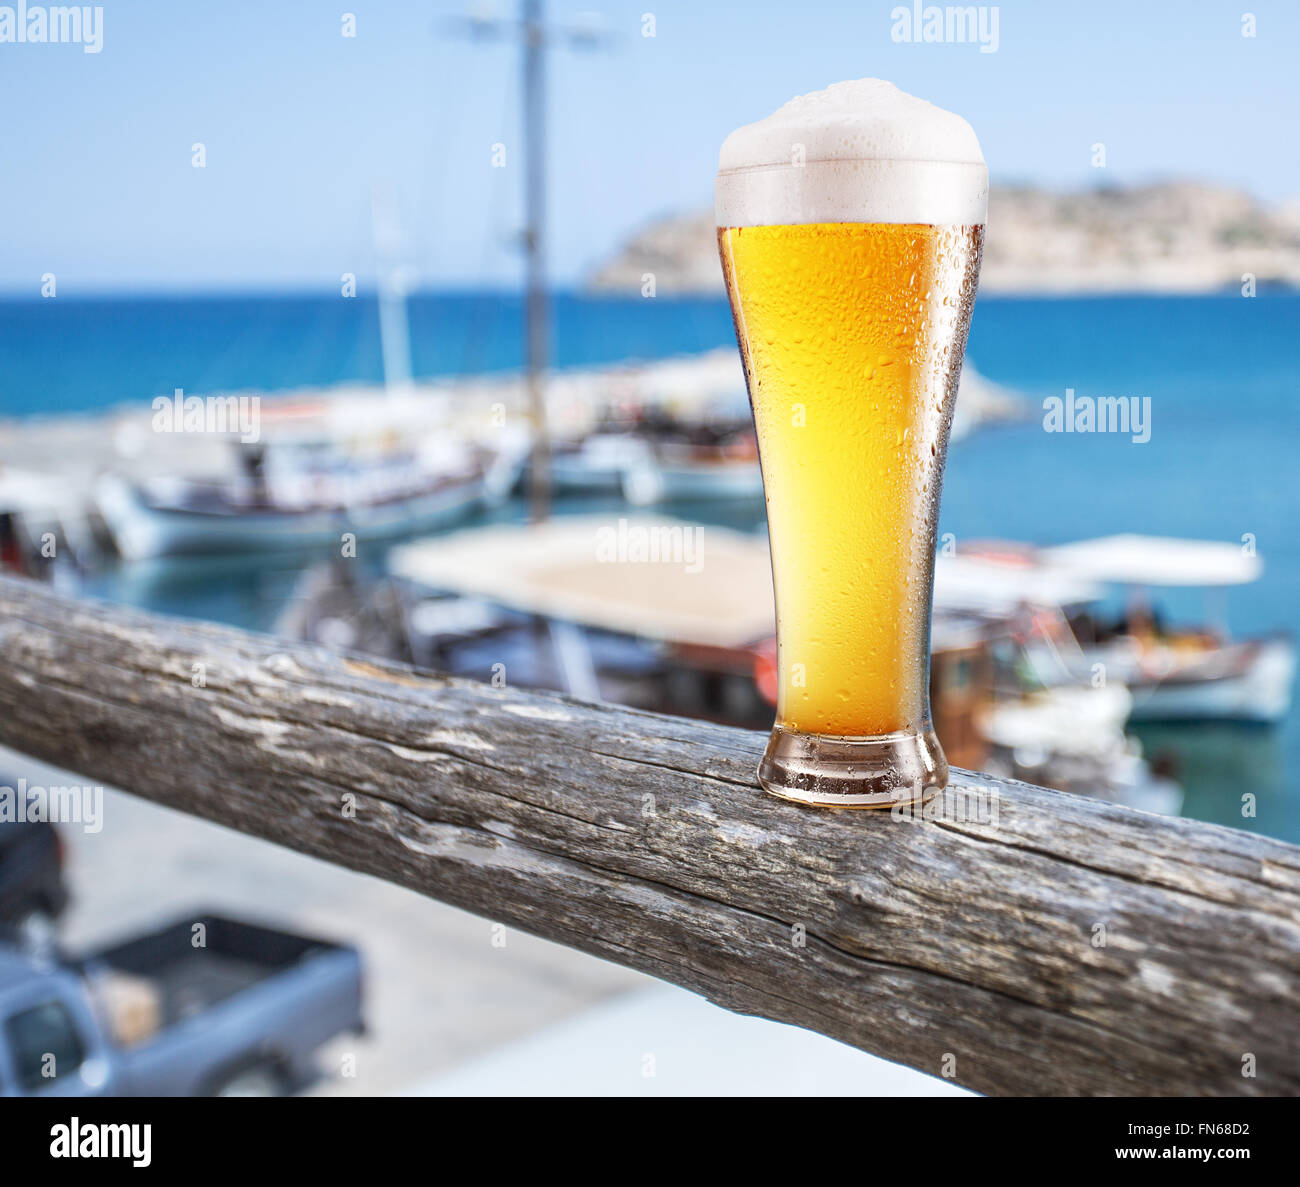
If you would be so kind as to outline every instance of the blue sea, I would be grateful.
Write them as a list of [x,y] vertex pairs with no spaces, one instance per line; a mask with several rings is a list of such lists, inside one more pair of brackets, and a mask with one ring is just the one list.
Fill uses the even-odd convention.
[[[1227,591],[1225,606],[1187,590],[1161,599],[1171,618],[1191,623],[1218,615],[1238,634],[1300,629],[1300,540],[1294,526],[1300,499],[1300,295],[1272,293],[1255,296],[979,299],[967,355],[984,377],[1024,394],[1031,416],[1023,422],[986,428],[953,447],[948,466],[940,530],[964,539],[999,537],[1051,544],[1120,531],[1232,541],[1253,538],[1266,567],[1260,582]],[[0,301],[0,416],[78,412],[169,393],[288,388],[380,379],[379,319],[373,298],[287,296]],[[1186,813],[1300,841],[1300,758],[1300,717],[1276,729],[1198,726],[1142,730],[1148,753],[1171,753],[1187,793]],[[723,299],[610,298],[561,293],[553,296],[553,361],[560,367],[659,358],[734,344],[729,312]],[[421,377],[517,370],[522,363],[521,300],[507,293],[440,293],[415,296],[409,301],[414,372]],[[120,570],[99,577],[95,592],[165,610],[266,629],[284,602],[302,560],[199,567],[163,578]],[[1136,397],[1150,400],[1150,441],[1137,444],[1124,435],[1044,432],[1042,401],[1072,388],[1078,397]],[[1242,819],[1242,795],[1257,797],[1257,817]],[[762,508],[739,521],[755,527]]]

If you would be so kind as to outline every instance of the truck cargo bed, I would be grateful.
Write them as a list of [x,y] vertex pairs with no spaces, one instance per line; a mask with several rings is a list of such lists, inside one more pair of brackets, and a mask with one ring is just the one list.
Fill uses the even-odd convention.
[[174,924],[121,945],[102,950],[83,962],[88,973],[110,970],[150,982],[158,995],[162,1025],[167,1026],[196,1014],[334,945],[216,916],[202,916]]

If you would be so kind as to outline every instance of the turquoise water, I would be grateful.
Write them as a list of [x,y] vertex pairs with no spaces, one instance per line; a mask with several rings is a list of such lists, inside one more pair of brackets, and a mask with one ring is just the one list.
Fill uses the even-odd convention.
[[[998,536],[1049,544],[1121,531],[1235,541],[1252,534],[1266,567],[1261,581],[1207,598],[1198,591],[1170,591],[1160,599],[1176,621],[1194,622],[1221,615],[1236,634],[1300,629],[1300,544],[1294,518],[1300,503],[1300,297],[981,301],[973,328],[969,354],[984,374],[1036,398],[1040,412],[1036,421],[982,431],[950,453],[940,528],[962,537]],[[1187,793],[1186,814],[1300,841],[1300,718],[1294,713],[1278,730],[1225,726],[1148,727],[1139,732],[1148,753],[1173,752]],[[1150,397],[1151,439],[1144,445],[1113,435],[1049,434],[1042,430],[1041,400],[1068,387],[1080,395]],[[1258,797],[1258,818],[1242,820],[1241,795]]]
[[[213,296],[178,298],[0,300],[0,416],[87,410],[172,393],[177,386],[189,393],[327,385],[347,381],[380,382],[382,374],[377,305],[373,297],[288,296],[270,297]],[[611,298],[592,300],[567,293],[553,297],[553,360],[560,366],[588,365],[700,351],[729,342],[731,318],[724,301]],[[517,370],[523,366],[522,299],[514,294],[488,293],[419,294],[408,300],[413,374],[424,377]]]
[[[1268,294],[1257,297],[1135,297],[1029,300],[980,298],[967,353],[984,376],[1026,394],[1033,418],[983,430],[952,449],[940,528],[961,538],[1003,537],[1046,544],[1123,531],[1237,541],[1252,534],[1266,566],[1262,581],[1228,592],[1223,613],[1235,633],[1300,629],[1300,545],[1292,526],[1300,492],[1295,460],[1300,454],[1300,295]],[[90,409],[170,392],[289,387],[380,378],[379,340],[373,300],[299,296],[287,297],[0,302],[0,416]],[[1300,722],[1295,714],[1278,730],[1202,726],[1146,731],[1148,752],[1170,751],[1179,758],[1189,814],[1300,840]],[[561,294],[554,300],[554,356],[560,366],[655,358],[733,344],[729,313],[723,300],[600,299]],[[99,579],[99,592],[165,610],[266,628],[282,604],[304,559],[288,557],[250,565],[199,565],[165,573],[126,569]],[[436,294],[410,302],[415,371],[420,377],[517,368],[521,359],[519,298],[501,294]],[[1152,437],[1143,445],[1118,435],[1048,434],[1042,427],[1041,401],[1071,388],[1080,396],[1149,398]],[[1174,620],[1195,621],[1206,615],[1200,594],[1179,593],[1163,599]],[[1239,797],[1246,791],[1258,796],[1258,818],[1242,820]],[[755,526],[762,508],[724,513],[736,526]]]

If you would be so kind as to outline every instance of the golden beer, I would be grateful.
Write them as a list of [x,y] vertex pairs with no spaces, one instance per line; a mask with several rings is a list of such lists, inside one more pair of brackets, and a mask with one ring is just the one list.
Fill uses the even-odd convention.
[[982,228],[842,223],[719,229],[719,244],[749,383],[765,479],[778,615],[779,661],[778,722],[794,730],[842,736],[878,735],[918,728],[926,721],[929,608],[937,508],[957,374],[980,255]]
[[[928,690],[930,616],[938,508],[949,431],[983,246],[982,215],[979,222],[871,221],[871,216],[917,205],[931,210],[981,213],[978,201],[916,202],[913,192],[949,175],[972,188],[980,183],[972,169],[946,174],[904,162],[817,161],[812,175],[738,170],[720,182],[718,244],[756,423],[765,488],[777,611],[779,692],[776,725],[759,775],[764,787],[776,794],[812,803],[877,806],[924,799],[947,782],[947,765],[930,722]],[[777,216],[811,208],[839,215],[828,221],[781,221]],[[743,225],[725,225],[725,213],[762,214]],[[857,194],[863,195],[861,221],[847,217]],[[892,200],[901,180],[911,186],[901,204]]]

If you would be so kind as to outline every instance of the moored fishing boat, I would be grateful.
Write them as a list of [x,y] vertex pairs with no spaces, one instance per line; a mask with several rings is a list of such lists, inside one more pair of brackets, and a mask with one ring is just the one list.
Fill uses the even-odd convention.
[[466,448],[441,449],[436,457],[403,452],[374,459],[340,458],[327,451],[277,445],[244,452],[241,474],[213,481],[171,478],[137,482],[112,473],[100,480],[96,492],[97,507],[123,558],[135,560],[165,556],[259,551],[338,544],[344,532],[375,539],[454,526],[491,494],[490,466],[480,454]]
[[762,499],[763,490],[755,437],[748,420],[720,414],[716,409],[695,409],[689,418],[652,407],[622,408],[582,438],[556,440],[549,458],[550,485],[560,495],[620,495],[635,507],[664,502]]
[[656,441],[641,465],[628,470],[623,477],[622,490],[627,502],[640,506],[662,502],[763,499],[762,475],[758,464],[757,445],[752,432],[736,432],[717,442],[695,443],[684,441]]
[[1041,679],[1047,684],[1096,679],[1098,672],[1127,686],[1133,697],[1130,721],[1221,720],[1270,724],[1282,720],[1290,711],[1296,667],[1294,638],[1282,631],[1248,639],[1233,639],[1223,625],[1187,627],[1169,625],[1149,597],[1152,588],[1223,588],[1255,582],[1263,572],[1263,561],[1254,551],[1233,543],[1119,535],[1041,550],[1037,563],[1080,578],[1121,587],[1128,592],[1127,611],[1113,618],[1094,608],[1060,619],[1044,631],[1041,644],[1030,651]]

